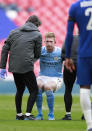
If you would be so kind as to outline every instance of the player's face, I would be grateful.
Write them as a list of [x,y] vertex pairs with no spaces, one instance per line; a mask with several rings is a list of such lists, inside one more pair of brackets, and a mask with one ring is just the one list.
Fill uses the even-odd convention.
[[54,38],[52,37],[50,38],[46,38],[45,41],[47,52],[52,52],[54,50],[55,44],[56,43]]

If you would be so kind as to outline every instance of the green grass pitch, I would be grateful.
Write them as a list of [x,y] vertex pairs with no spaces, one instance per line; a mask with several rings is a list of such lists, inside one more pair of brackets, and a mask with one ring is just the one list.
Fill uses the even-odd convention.
[[[15,120],[16,115],[15,104],[15,100],[14,95],[0,95],[0,131],[86,131],[86,125],[85,121],[82,121],[81,118],[82,112],[81,112],[79,96],[73,96],[72,114],[72,121],[64,121],[60,120],[65,114],[65,110],[63,96],[55,96],[55,105],[54,109],[55,121],[48,121],[48,109],[46,101],[46,98],[44,94],[43,99],[43,110],[44,120],[40,121],[19,121]],[[27,100],[28,96],[26,95],[24,95],[22,105],[23,113],[25,113]],[[32,113],[33,114],[36,116],[37,115],[37,111],[36,106],[35,104]]]

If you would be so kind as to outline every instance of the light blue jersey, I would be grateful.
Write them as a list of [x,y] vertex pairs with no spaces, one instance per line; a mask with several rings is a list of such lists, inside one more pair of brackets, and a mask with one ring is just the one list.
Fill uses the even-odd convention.
[[76,23],[78,25],[79,31],[79,44],[78,53],[79,57],[92,57],[92,0],[80,0],[78,1],[71,6],[69,12],[69,19],[67,28],[66,45],[66,57],[69,58],[71,54],[71,48],[73,36],[73,32],[74,24]]
[[46,47],[42,47],[40,61],[40,75],[54,77],[62,77],[62,72],[61,74],[62,66],[61,51],[62,50],[58,47],[55,47],[55,49],[52,53],[48,53],[46,49]]

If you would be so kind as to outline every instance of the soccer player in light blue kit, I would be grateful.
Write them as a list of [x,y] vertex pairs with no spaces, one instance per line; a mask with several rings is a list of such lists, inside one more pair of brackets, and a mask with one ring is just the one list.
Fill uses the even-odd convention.
[[79,44],[78,51],[77,74],[77,81],[80,86],[80,102],[82,109],[83,112],[86,120],[87,126],[87,131],[92,131],[92,113],[91,106],[90,93],[90,89],[92,82],[92,0],[80,0],[71,5],[69,12],[69,16],[67,28],[66,43],[66,59],[65,63],[67,68],[72,72],[75,68],[73,62],[70,58],[71,53],[71,49],[73,37],[73,31],[75,23],[78,25],[79,31]]
[[48,32],[45,36],[45,45],[47,45],[42,47],[42,48],[40,60],[40,72],[38,77],[37,78],[37,85],[38,83],[39,90],[36,102],[37,107],[38,111],[38,116],[37,114],[36,120],[43,120],[42,105],[42,92],[45,91],[47,98],[47,102],[49,110],[48,116],[48,120],[53,120],[55,119],[54,116],[53,110],[54,106],[54,93],[53,93],[57,88],[61,87],[62,83],[63,83],[61,69],[62,71],[62,65],[61,52],[61,48],[55,46],[56,41],[56,37],[54,33],[52,32]]

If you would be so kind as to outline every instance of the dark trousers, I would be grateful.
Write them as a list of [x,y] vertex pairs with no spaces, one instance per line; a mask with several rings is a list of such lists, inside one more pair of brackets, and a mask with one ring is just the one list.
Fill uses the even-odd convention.
[[[76,69],[73,71],[74,72],[70,72],[64,65],[63,78],[65,86],[65,90],[64,99],[66,112],[71,112],[72,100],[72,90],[76,77]],[[76,68],[76,64],[75,63],[75,68]]]
[[16,73],[13,73],[14,79],[16,86],[17,91],[16,94],[15,99],[16,109],[17,113],[21,113],[22,112],[21,108],[22,102],[22,98],[25,88],[26,87],[27,87],[30,94],[27,102],[27,107],[26,112],[31,113],[34,103],[35,103],[38,91],[38,89],[35,75],[33,71],[28,72],[23,74]]

